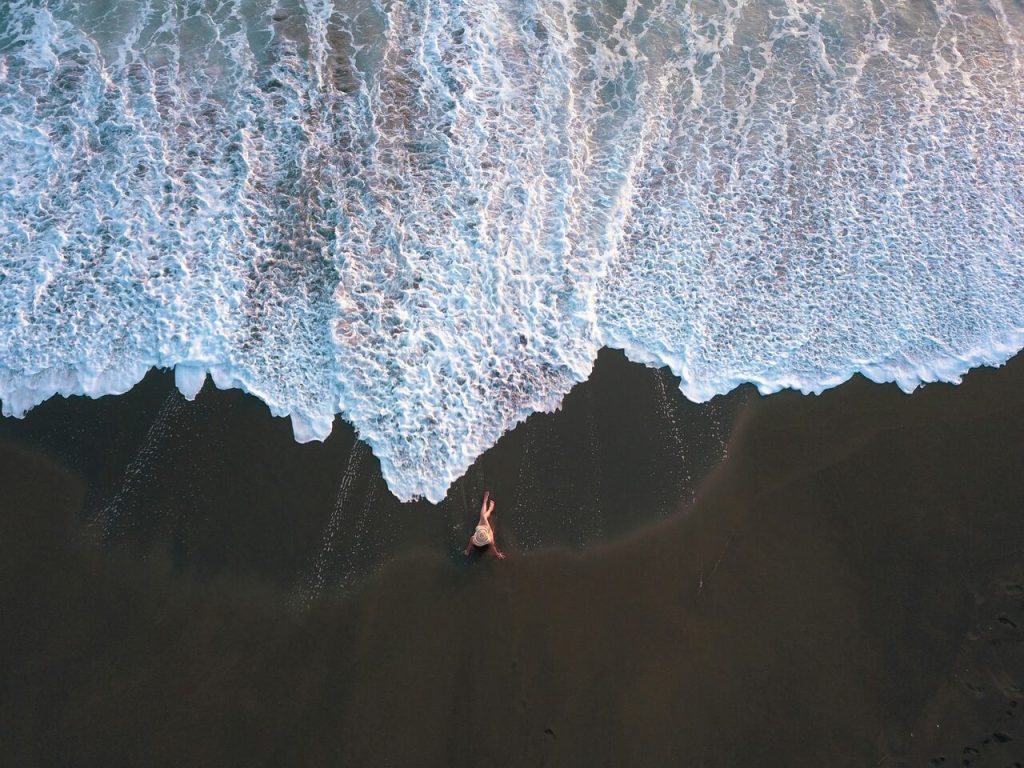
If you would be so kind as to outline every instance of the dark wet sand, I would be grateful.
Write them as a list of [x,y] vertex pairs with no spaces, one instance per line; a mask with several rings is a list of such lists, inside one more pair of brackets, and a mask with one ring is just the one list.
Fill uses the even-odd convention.
[[[288,425],[246,395],[207,388],[193,404],[178,397],[168,374],[154,374],[125,397],[50,401],[22,421],[0,420],[0,766],[1013,766],[1024,754],[1024,361],[970,373],[962,386],[930,385],[911,396],[857,379],[818,398],[786,393],[762,399],[748,387],[700,407],[683,401],[669,374],[629,364],[617,353],[603,352],[591,380],[573,391],[560,414],[534,416],[479,460],[442,505],[398,504],[382,485],[376,461],[341,421],[326,445],[295,445]],[[498,500],[494,523],[509,560],[460,557],[485,486]]]

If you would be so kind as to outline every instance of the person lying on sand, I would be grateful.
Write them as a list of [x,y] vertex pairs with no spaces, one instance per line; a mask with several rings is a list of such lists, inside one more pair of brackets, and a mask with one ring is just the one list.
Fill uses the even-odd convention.
[[499,550],[495,542],[494,533],[489,521],[490,516],[494,508],[495,502],[489,500],[489,491],[485,491],[477,526],[464,552],[468,557],[474,546],[481,549],[488,548],[500,559],[505,559],[505,554]]

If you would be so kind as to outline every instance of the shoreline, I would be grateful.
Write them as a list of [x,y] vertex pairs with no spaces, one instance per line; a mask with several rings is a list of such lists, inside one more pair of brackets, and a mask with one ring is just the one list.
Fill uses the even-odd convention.
[[[840,386],[859,376],[877,384],[894,384],[908,394],[921,387],[937,383],[959,384],[965,375],[981,367],[1001,367],[1024,349],[1024,328],[1008,330],[987,345],[974,347],[959,355],[948,355],[923,363],[902,359],[873,364],[851,364],[819,381],[808,383],[796,377],[766,378],[752,374],[737,376],[725,381],[696,383],[690,380],[688,367],[684,360],[664,352],[648,352],[622,339],[606,339],[592,365],[605,355],[623,355],[628,361],[663,371],[662,375],[675,380],[675,387],[689,401],[698,405],[733,393],[746,387],[754,387],[762,396],[790,390],[805,395],[817,395]],[[5,418],[21,419],[54,398],[85,397],[92,399],[124,395],[154,376],[171,376],[177,391],[190,403],[204,390],[239,391],[258,400],[273,417],[288,420],[296,443],[324,442],[330,438],[339,422],[350,430],[359,430],[354,420],[344,413],[315,416],[289,409],[260,393],[251,383],[237,377],[230,367],[185,361],[166,366],[150,362],[138,362],[128,372],[110,373],[90,378],[91,384],[83,385],[81,373],[76,371],[57,377],[48,372],[46,386],[14,390],[15,415],[7,415],[11,403],[0,398]],[[431,481],[419,483],[420,495],[401,500],[404,504],[426,499],[436,505],[445,501],[455,485],[496,442],[478,449],[476,456],[449,484],[443,494]],[[508,427],[498,440],[535,415],[557,413],[569,392],[553,407],[530,412]],[[368,444],[376,457],[378,448],[368,439]],[[574,384],[573,389],[587,383],[589,377]]]

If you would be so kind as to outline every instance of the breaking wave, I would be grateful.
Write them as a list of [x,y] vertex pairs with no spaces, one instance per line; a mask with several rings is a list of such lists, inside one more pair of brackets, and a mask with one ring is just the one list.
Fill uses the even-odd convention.
[[0,393],[4,414],[19,416],[54,393],[99,395],[127,391],[152,367],[174,367],[181,392],[193,397],[205,381],[246,390],[292,420],[297,440],[323,439],[341,412],[373,448],[394,494],[438,501],[474,458],[530,412],[555,409],[572,385],[586,378],[601,345],[623,348],[635,360],[672,366],[689,398],[702,401],[748,381],[766,392],[788,387],[815,393],[860,373],[911,390],[922,381],[954,381],[975,364],[1000,364],[1024,345],[1024,12],[1018,3],[984,2],[577,0],[280,0],[18,1],[0,6]]

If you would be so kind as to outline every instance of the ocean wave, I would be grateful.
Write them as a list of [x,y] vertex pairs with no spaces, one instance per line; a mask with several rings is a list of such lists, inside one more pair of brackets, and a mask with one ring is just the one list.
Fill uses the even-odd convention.
[[373,449],[396,496],[441,500],[451,482],[505,431],[531,413],[556,409],[572,385],[586,378],[600,346],[622,348],[632,359],[673,368],[687,397],[703,401],[747,381],[768,392],[787,387],[816,393],[857,373],[911,390],[923,381],[956,381],[972,365],[1001,363],[1024,345],[1024,104],[1023,11],[1003,3],[700,2],[442,1],[122,2],[19,0],[0,9],[0,393],[4,414],[18,416],[53,395],[125,392],[152,367],[174,367],[179,390],[193,398],[206,380],[251,392],[292,422],[298,440],[323,439],[342,413]]

